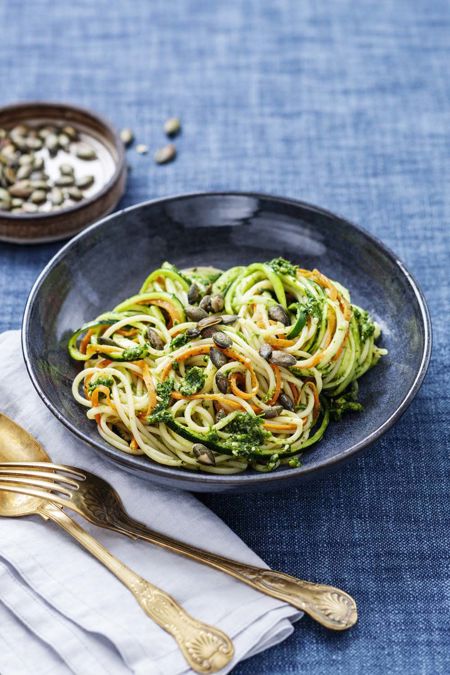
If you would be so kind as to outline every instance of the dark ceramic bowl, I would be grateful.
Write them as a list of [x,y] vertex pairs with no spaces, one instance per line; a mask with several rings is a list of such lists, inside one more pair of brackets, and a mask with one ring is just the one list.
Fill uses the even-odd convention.
[[[86,229],[60,250],[40,275],[29,296],[23,319],[23,347],[26,364],[33,383],[46,405],[70,430],[108,458],[134,474],[163,485],[196,491],[238,491],[283,488],[327,470],[366,448],[388,430],[405,410],[417,392],[428,366],[431,344],[430,319],[423,296],[403,264],[381,243],[355,225],[322,209],[300,202],[256,194],[215,193],[187,195],[147,202],[115,214]],[[321,442],[305,454],[300,469],[280,468],[273,473],[263,474],[251,471],[235,476],[217,476],[161,466],[146,458],[127,455],[108,445],[97,433],[95,424],[86,418],[85,411],[72,399],[71,384],[79,366],[68,358],[66,343],[73,330],[136,292],[149,272],[167,258],[178,266],[211,265],[224,268],[271,258],[281,255],[307,268],[317,268],[349,287],[354,302],[369,310],[382,327],[382,344],[390,353],[360,381],[360,393],[365,409],[363,414],[349,416],[338,424],[331,424]]]

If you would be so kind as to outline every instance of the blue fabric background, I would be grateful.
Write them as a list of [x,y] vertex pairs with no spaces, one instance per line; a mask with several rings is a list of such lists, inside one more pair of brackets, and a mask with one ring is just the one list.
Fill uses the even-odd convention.
[[[168,115],[180,114],[184,121],[177,162],[157,168],[150,159],[129,151],[132,170],[123,207],[153,197],[188,191],[229,188],[270,192],[314,202],[359,222],[393,248],[416,276],[430,304],[434,326],[434,351],[430,371],[421,392],[401,421],[375,446],[333,475],[284,494],[227,497],[207,496],[203,500],[270,564],[304,578],[332,582],[350,591],[359,602],[360,623],[347,634],[331,634],[305,619],[287,642],[239,666],[235,672],[250,675],[293,673],[450,673],[448,556],[449,546],[449,343],[448,339],[450,222],[450,6],[447,0],[335,0],[331,3],[308,0],[178,0],[122,0],[32,0],[0,3],[0,103],[26,99],[66,100],[89,106],[110,118],[119,127],[132,126],[139,140],[154,148],[163,143],[162,123]],[[0,329],[19,327],[25,297],[38,273],[59,245],[26,248],[0,244]]]

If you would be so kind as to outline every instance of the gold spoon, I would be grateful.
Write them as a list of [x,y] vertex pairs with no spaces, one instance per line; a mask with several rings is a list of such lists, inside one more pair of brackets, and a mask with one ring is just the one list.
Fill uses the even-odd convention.
[[[220,556],[168,537],[132,519],[126,512],[118,494],[111,485],[101,478],[82,469],[70,469],[72,485],[64,483],[64,490],[58,490],[58,481],[64,482],[64,478],[56,473],[54,483],[44,482],[45,489],[36,491],[42,496],[76,512],[94,524],[134,538],[144,540],[228,574],[267,595],[286,602],[303,611],[320,624],[330,629],[341,631],[351,627],[357,622],[357,610],[355,601],[345,592],[335,587],[301,580],[281,572],[260,568]],[[0,414],[0,463],[2,459],[2,448],[12,448],[6,453],[7,461],[17,463],[14,467],[2,467],[0,479],[3,490],[6,482],[14,483],[13,473],[17,475],[15,486],[8,488],[14,492],[27,491],[36,492],[35,488],[43,487],[40,477],[45,477],[41,470],[46,467],[18,466],[17,462],[52,462],[42,446],[24,430],[8,418]],[[45,490],[64,492],[64,499]],[[10,444],[9,437],[14,437],[16,449]],[[73,490],[74,478],[78,483]]]
[[[15,493],[10,493],[0,489],[0,516],[11,517],[38,515],[45,520],[51,520],[71,535],[87,550],[115,575],[131,592],[146,614],[175,638],[187,662],[194,671],[201,673],[212,673],[222,669],[233,657],[234,649],[230,639],[221,631],[190,616],[171,596],[138,575],[119,560],[77,523],[64,513],[61,508],[46,500]],[[49,458],[40,444],[29,434],[5,415],[0,414],[0,461],[39,461],[48,462]]]

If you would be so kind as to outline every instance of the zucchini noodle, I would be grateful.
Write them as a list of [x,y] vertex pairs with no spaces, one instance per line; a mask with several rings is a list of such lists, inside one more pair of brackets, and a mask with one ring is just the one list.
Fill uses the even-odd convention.
[[321,439],[331,419],[337,420],[348,411],[363,410],[357,399],[357,380],[387,352],[375,344],[381,330],[364,310],[351,303],[348,290],[316,270],[307,271],[280,258],[268,262],[234,267],[225,271],[201,267],[181,271],[167,262],[148,276],[139,293],[75,331],[67,344],[71,357],[85,366],[72,382],[73,397],[86,409],[88,418],[96,422],[99,435],[108,443],[127,454],[144,455],[158,464],[219,474],[234,474],[250,468],[268,472],[283,464],[299,467],[301,452]]

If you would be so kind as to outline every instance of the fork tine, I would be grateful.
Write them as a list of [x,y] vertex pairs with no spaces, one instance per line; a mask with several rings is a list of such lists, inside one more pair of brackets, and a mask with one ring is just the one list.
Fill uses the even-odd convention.
[[73,474],[80,480],[85,480],[86,477],[82,470],[76,467],[64,465],[55,464],[51,462],[0,462],[0,468],[4,468],[21,467],[33,469],[51,469],[64,472],[64,473]]
[[19,468],[4,468],[0,464],[0,476],[12,475],[29,477],[38,479],[43,478],[47,478],[52,480],[56,483],[63,483],[71,486],[75,489],[79,488],[78,482],[67,476],[52,472],[43,471],[39,469]]
[[73,493],[66,488],[62,487],[55,483],[50,481],[18,477],[14,476],[4,476],[0,474],[0,486],[4,483],[24,485],[34,487],[47,489],[49,494],[53,497],[53,491],[55,491],[65,495],[70,498]]
[[25,487],[17,486],[12,484],[0,483],[0,491],[16,493],[38,498],[42,499],[49,502],[58,504],[64,507],[68,506],[67,500],[47,492],[32,488],[33,487]]

